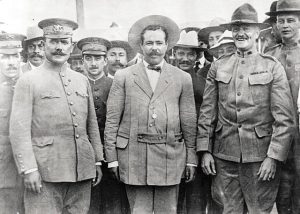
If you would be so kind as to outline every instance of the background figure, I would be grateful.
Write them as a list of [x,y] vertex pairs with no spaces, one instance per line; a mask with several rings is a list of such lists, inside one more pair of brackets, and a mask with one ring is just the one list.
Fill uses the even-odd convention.
[[73,50],[68,60],[69,65],[70,63],[70,68],[75,71],[80,73],[86,75],[86,73],[83,64],[82,52],[81,51],[77,46],[77,42],[76,44],[75,42]]
[[27,27],[27,37],[24,41],[24,49],[25,57],[27,61],[22,67],[22,72],[25,73],[28,71],[30,71],[34,68],[38,67],[43,63],[45,59],[44,40],[43,35],[43,31],[37,26]]
[[20,53],[22,50],[22,42],[26,37],[22,35],[5,33],[0,35],[0,122],[0,160],[1,158],[0,167],[0,209],[2,213],[17,213],[24,214],[23,194],[24,190],[22,178],[18,173],[17,168],[15,164],[10,141],[9,138],[9,123],[10,117],[15,84],[22,72],[20,67],[21,59]]
[[226,30],[219,39],[217,43],[209,49],[209,52],[216,58],[221,58],[221,57],[230,55],[236,52],[236,47],[232,36],[232,32],[228,30]]

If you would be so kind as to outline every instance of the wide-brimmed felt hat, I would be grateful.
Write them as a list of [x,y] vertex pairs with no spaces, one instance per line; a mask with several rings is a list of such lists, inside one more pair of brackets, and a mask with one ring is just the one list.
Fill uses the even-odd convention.
[[270,11],[265,13],[267,15],[271,17],[277,16],[273,13],[276,12],[277,5],[278,1],[273,1],[270,7]]
[[247,3],[245,3],[239,7],[234,11],[232,16],[231,18],[231,22],[221,25],[223,26],[230,30],[232,29],[230,29],[232,25],[247,24],[252,24],[257,26],[261,29],[263,29],[269,27],[269,25],[265,23],[262,23],[258,22],[258,17],[257,12],[253,6]]
[[147,27],[151,25],[156,25],[161,26],[165,28],[168,34],[168,50],[172,49],[177,42],[179,38],[179,35],[180,31],[178,26],[174,21],[167,17],[160,15],[152,15],[141,18],[136,22],[135,22],[131,28],[128,35],[128,41],[131,47],[136,51],[140,53],[142,53],[141,46],[140,48],[141,40],[141,34],[143,30]]
[[118,40],[109,41],[111,42],[111,48],[109,49],[114,48],[122,48],[126,51],[127,55],[127,59],[128,63],[130,61],[136,56],[137,52],[131,47],[127,41]]
[[78,41],[77,46],[82,52],[83,56],[84,54],[99,55],[103,55],[105,56],[108,50],[111,46],[111,43],[107,40],[103,38],[97,37],[86,37],[88,38],[84,38]]
[[78,24],[75,22],[70,20],[58,18],[49,18],[51,19],[46,19],[39,22],[38,25],[43,31],[44,33],[44,37],[51,38],[68,38],[72,37],[73,33],[74,30],[78,28]]
[[177,43],[174,47],[178,47],[191,48],[196,49],[198,51],[203,51],[207,49],[200,47],[199,48],[198,41],[198,32],[192,30],[188,31],[184,29],[180,32],[180,37]]
[[269,13],[269,15],[276,16],[279,14],[288,13],[300,13],[300,1],[298,0],[278,0],[276,8],[276,11]]
[[43,39],[43,30],[41,29],[37,26],[31,26],[27,28],[26,37],[27,37],[24,41],[25,43],[29,43],[27,42],[38,40]]
[[207,43],[208,43],[208,38],[210,33],[215,31],[219,31],[223,32],[227,29],[223,26],[220,26],[225,23],[226,23],[226,20],[222,18],[216,17],[218,18],[215,18],[210,22],[208,27],[202,28],[203,29],[199,30],[198,35],[199,40],[201,40]]

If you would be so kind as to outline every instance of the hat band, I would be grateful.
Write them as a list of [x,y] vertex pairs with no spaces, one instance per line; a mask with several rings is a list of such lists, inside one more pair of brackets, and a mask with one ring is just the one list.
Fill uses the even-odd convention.
[[241,19],[237,20],[233,20],[231,21],[232,23],[230,24],[239,23],[246,23],[253,24],[257,24],[259,23],[255,20],[249,19]]
[[54,25],[52,26],[48,26],[43,28],[44,34],[44,36],[63,36],[61,35],[69,36],[69,37],[73,35],[73,29],[70,27],[58,25]]
[[19,48],[22,48],[22,44],[21,41],[0,41],[0,48],[3,49]]

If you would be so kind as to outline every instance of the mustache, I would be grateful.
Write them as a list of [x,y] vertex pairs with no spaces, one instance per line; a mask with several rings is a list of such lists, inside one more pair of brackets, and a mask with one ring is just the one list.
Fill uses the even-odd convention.
[[58,55],[63,56],[68,55],[64,53],[60,50],[58,50],[54,52],[53,51],[52,55]]
[[194,64],[192,62],[184,60],[184,61],[179,62],[180,66],[182,64],[190,65]]
[[36,57],[41,58],[43,58],[43,56],[37,53],[31,55],[28,57],[32,58]]
[[8,71],[12,71],[17,70],[17,67],[13,66],[9,66],[6,70]]
[[249,36],[245,35],[239,35],[235,36],[235,38],[236,40],[241,39],[245,39],[246,40],[250,38]]
[[162,54],[157,50],[152,50],[149,55],[152,56],[159,56]]
[[93,66],[89,67],[89,69],[98,69],[100,67],[96,66]]
[[111,65],[113,66],[117,66],[123,67],[127,66],[119,62],[116,62]]

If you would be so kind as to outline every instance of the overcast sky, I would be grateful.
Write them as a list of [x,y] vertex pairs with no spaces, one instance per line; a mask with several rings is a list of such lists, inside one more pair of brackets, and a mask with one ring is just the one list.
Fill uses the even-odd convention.
[[[158,14],[167,16],[171,18],[181,27],[189,25],[190,26],[205,27],[213,17],[220,17],[229,21],[234,10],[239,6],[246,2],[252,4],[258,12],[260,22],[266,18],[265,12],[269,11],[269,7],[273,0],[184,0],[83,0],[84,4],[85,22],[86,29],[101,29],[108,28],[113,21],[121,27],[128,30],[132,24],[141,17],[152,14]],[[31,26],[37,24],[41,19],[58,17],[70,19],[76,21],[76,0],[0,0],[0,20],[6,23],[1,27],[8,32],[26,33],[27,26]]]

